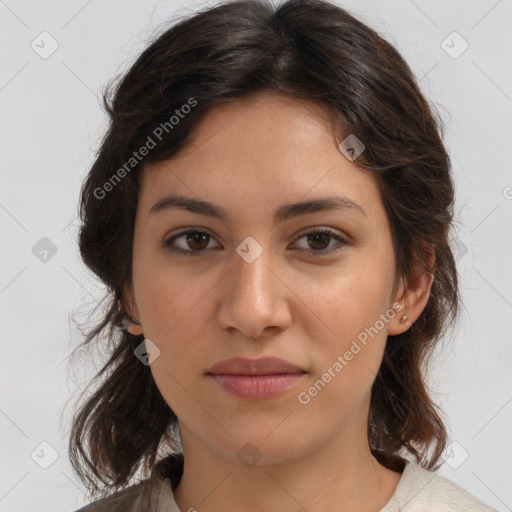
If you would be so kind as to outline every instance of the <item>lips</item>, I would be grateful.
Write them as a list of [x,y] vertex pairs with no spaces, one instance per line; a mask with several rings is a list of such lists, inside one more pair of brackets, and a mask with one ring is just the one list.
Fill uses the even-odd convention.
[[247,400],[264,400],[279,396],[296,386],[306,378],[307,371],[282,359],[271,357],[265,357],[255,360],[240,358],[233,358],[214,364],[206,376],[210,378],[226,392],[234,398]]
[[282,359],[273,357],[266,357],[254,360],[236,357],[216,363],[207,373],[215,375],[238,375],[255,376],[289,374],[299,374],[306,373],[305,370]]

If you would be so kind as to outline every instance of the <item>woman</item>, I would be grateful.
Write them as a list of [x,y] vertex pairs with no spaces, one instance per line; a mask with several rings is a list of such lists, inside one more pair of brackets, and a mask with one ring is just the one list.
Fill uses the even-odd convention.
[[[105,102],[112,123],[82,190],[80,250],[84,261],[108,287],[111,302],[102,322],[84,340],[92,344],[107,327],[113,353],[96,378],[104,380],[75,416],[69,449],[75,471],[98,499],[80,511],[217,511],[306,511],[494,510],[434,471],[442,464],[448,437],[442,420],[427,391],[422,369],[433,348],[456,319],[459,302],[456,267],[449,243],[454,197],[449,158],[439,134],[440,127],[401,55],[375,32],[338,7],[322,0],[285,2],[276,7],[262,1],[241,0],[209,8],[172,26],[145,50]],[[126,487],[139,469],[143,481]]]

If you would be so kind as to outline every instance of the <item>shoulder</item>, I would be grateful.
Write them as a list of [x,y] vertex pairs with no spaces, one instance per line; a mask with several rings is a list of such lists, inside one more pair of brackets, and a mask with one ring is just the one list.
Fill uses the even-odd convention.
[[381,512],[393,512],[397,511],[410,512],[457,512],[463,510],[467,512],[496,512],[496,510],[486,505],[460,486],[435,472],[430,471],[413,462],[407,462],[402,477],[394,494],[386,506]]
[[171,488],[168,480],[156,479],[148,479],[105,497],[97,500],[73,512],[135,512],[141,510],[152,510],[157,504],[162,493],[167,487]]
[[75,511],[78,512],[128,512],[132,510],[136,510],[134,507],[141,499],[145,491],[148,487],[148,481],[144,481],[132,486],[95,501]]
[[183,454],[175,454],[169,456],[157,463],[152,472],[150,477],[138,483],[95,501],[73,512],[138,512],[142,511],[149,512],[180,512],[174,500],[173,490],[179,483],[183,469],[184,461]]

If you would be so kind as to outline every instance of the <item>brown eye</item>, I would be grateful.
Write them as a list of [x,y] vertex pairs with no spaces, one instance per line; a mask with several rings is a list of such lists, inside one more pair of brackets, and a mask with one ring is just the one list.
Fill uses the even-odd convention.
[[317,233],[306,235],[308,243],[316,250],[321,250],[325,249],[329,246],[329,242],[331,241],[332,236],[328,234],[321,232],[323,233]]
[[205,241],[208,242],[209,236],[208,234],[200,232],[195,232],[189,233],[185,236],[185,243],[189,244],[189,248],[200,250],[205,249],[208,244],[207,242],[205,245]]
[[[306,239],[308,247],[304,249],[317,254],[314,256],[321,256],[330,254],[339,250],[344,246],[350,244],[346,240],[342,238],[329,228],[324,228],[311,231],[300,237],[300,239]],[[333,240],[334,239],[338,241],[338,247],[327,249]],[[313,249],[309,249],[310,246]]]
[[[194,230],[189,230],[189,231],[178,234],[165,241],[163,245],[170,251],[194,256],[203,253],[208,247],[209,240],[213,240],[213,237],[204,231]],[[181,246],[177,246],[176,241],[181,240],[182,238]]]

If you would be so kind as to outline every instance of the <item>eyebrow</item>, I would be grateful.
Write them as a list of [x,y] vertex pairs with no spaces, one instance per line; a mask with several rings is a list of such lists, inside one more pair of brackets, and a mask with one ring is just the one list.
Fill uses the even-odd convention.
[[[320,211],[339,210],[350,210],[366,216],[365,210],[357,203],[347,197],[337,196],[330,196],[301,202],[284,204],[277,208],[274,214],[274,222],[286,220],[298,216]],[[230,223],[232,219],[227,210],[220,206],[203,200],[199,200],[178,195],[171,195],[160,200],[152,206],[148,215],[153,215],[174,208],[185,210],[194,213],[219,219],[226,223]]]

